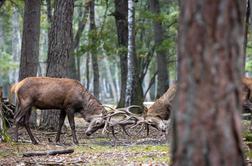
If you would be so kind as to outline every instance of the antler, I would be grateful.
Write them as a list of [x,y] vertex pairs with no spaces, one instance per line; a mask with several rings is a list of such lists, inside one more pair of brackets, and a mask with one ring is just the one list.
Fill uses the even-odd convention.
[[[135,114],[131,112],[130,111],[131,108],[142,108],[141,106],[133,105],[123,108],[119,108],[115,109],[109,106],[103,105],[103,106],[108,108],[113,111],[111,112],[110,112],[105,116],[106,118],[105,124],[102,132],[104,135],[105,131],[109,131],[107,129],[109,126],[112,127],[116,125],[120,125],[123,129],[124,132],[128,135],[129,135],[125,128],[124,128],[127,123],[132,124],[132,122],[133,121],[129,121],[133,119],[134,121],[133,123],[135,123],[141,119],[141,117],[140,117]],[[112,124],[111,119],[111,118],[119,114],[123,115],[125,118],[122,120],[115,123],[114,121]]]

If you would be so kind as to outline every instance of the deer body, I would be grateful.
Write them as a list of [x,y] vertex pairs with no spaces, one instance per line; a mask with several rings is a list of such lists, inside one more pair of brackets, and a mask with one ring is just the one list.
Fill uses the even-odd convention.
[[73,137],[73,141],[76,145],[78,142],[75,131],[74,116],[74,112],[79,112],[86,121],[91,122],[86,132],[87,136],[91,134],[104,125],[104,118],[103,120],[102,115],[105,111],[100,102],[92,95],[76,80],[64,78],[37,77],[36,77],[28,77],[16,84],[10,90],[15,93],[17,97],[17,103],[18,109],[15,114],[16,132],[15,140],[18,140],[17,130],[18,132],[18,126],[22,123],[22,119],[24,119],[24,125],[33,143],[38,144],[31,132],[29,125],[29,120],[31,108],[34,107],[41,109],[60,109],[61,111],[59,121],[59,127],[58,132],[56,138],[56,142],[60,142],[60,135],[62,126],[64,122],[65,117],[68,116],[68,118],[72,132]]
[[[153,103],[150,108],[146,110],[145,117],[145,121],[148,125],[146,126],[150,125],[164,132],[165,132],[167,126],[166,125],[164,122],[164,120],[168,120],[169,119],[172,107],[171,105],[176,93],[176,84],[173,84],[162,96]],[[149,130],[147,126],[147,135],[149,134]]]

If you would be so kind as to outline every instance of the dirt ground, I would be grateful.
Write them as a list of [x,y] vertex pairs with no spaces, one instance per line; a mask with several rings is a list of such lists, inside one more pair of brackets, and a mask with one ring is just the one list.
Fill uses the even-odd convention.
[[[168,165],[169,161],[169,145],[166,136],[155,129],[151,129],[150,136],[146,137],[146,131],[143,131],[138,134],[139,128],[131,129],[128,131],[133,135],[130,137],[126,136],[118,127],[116,134],[119,140],[114,140],[111,134],[102,134],[100,130],[88,138],[84,133],[87,125],[81,119],[77,118],[76,119],[77,136],[80,144],[77,146],[72,144],[72,140],[71,131],[68,125],[63,131],[61,138],[62,145],[56,145],[55,140],[56,132],[49,132],[37,130],[32,131],[36,139],[40,141],[39,145],[32,145],[25,129],[24,128],[19,131],[20,134],[19,143],[0,143],[0,165],[17,165],[21,166],[26,165],[131,165]],[[51,156],[23,157],[23,153],[33,151],[62,150],[64,149],[74,149],[74,153]],[[12,133],[11,129],[9,133]]]

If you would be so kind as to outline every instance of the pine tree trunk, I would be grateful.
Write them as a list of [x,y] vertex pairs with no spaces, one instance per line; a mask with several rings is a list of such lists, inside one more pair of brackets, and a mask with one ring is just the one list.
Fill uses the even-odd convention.
[[[39,0],[25,0],[24,19],[23,33],[22,40],[21,53],[21,57],[19,75],[19,80],[21,80],[27,77],[32,76],[36,76],[37,74],[38,65],[39,57],[39,48],[40,28],[40,13],[41,5]],[[37,120],[36,112],[32,111],[31,118],[30,117],[31,126],[34,127],[36,126],[36,118]]]
[[117,31],[118,44],[120,49],[119,53],[120,59],[120,79],[121,81],[120,86],[121,84],[120,93],[120,98],[117,107],[124,107],[125,105],[126,88],[127,72],[127,55],[128,37],[128,23],[127,19],[128,11],[128,2],[124,0],[114,0],[115,7],[115,11],[114,15],[116,23]]
[[90,59],[90,55],[88,54],[87,54],[86,61],[86,88],[89,92],[90,87],[89,89],[90,85],[90,81],[89,70]]
[[242,62],[243,48],[243,27],[241,23],[240,7],[236,0],[218,0],[216,1],[189,0],[181,2],[181,9],[179,47],[178,46],[180,63],[178,90],[175,111],[173,113],[173,144],[172,157],[174,166],[192,166],[196,165],[205,166],[235,166],[244,165],[244,157],[242,151],[241,139],[240,118],[238,110],[241,110],[240,101],[240,82],[241,74],[240,67]]
[[94,1],[91,1],[90,4],[90,16],[89,14],[90,22],[90,31],[92,35],[91,36],[91,42],[93,46],[92,50],[91,51],[92,64],[93,74],[93,92],[95,97],[99,99],[100,88],[99,77],[99,69],[97,55],[97,50],[96,34],[97,36],[95,21],[95,5]]
[[[157,89],[157,94],[156,98],[158,98],[162,96],[167,90],[169,87],[169,73],[167,67],[167,58],[166,51],[160,47],[164,39],[164,30],[162,26],[162,22],[158,19],[154,19],[153,21],[154,37],[156,49],[156,54],[157,54],[156,58],[157,64],[157,72],[158,70],[157,77]],[[161,15],[160,14],[160,7],[159,0],[150,0],[150,10],[157,16]]]
[[133,0],[129,0],[128,3],[128,50],[127,59],[128,71],[127,75],[126,94],[126,106],[133,105],[142,105],[143,99],[143,93],[142,88],[140,84],[139,75],[139,69],[138,60],[136,55],[135,46],[135,15],[134,2]]
[[[49,41],[48,45],[49,45],[48,53],[47,68],[46,75],[52,77],[70,77],[69,72],[70,61],[70,56],[74,56],[72,54],[73,39],[72,34],[72,25],[74,6],[74,0],[58,0],[55,8],[54,13],[52,24],[49,33]],[[55,110],[43,110],[41,116],[41,128],[45,129],[56,130],[58,127],[59,115],[59,111]]]

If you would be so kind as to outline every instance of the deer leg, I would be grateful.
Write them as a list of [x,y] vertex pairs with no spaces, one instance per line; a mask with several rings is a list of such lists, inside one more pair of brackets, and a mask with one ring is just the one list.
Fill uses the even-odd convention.
[[113,137],[115,140],[120,140],[116,137],[115,133],[115,130],[113,126],[111,126],[111,129]]
[[19,123],[15,121],[14,135],[14,141],[17,142],[18,142],[18,133]]
[[73,140],[74,144],[78,144],[78,142],[75,129],[74,115],[74,111],[71,109],[70,108],[67,112],[67,114],[69,122],[72,132]]
[[60,143],[60,138],[62,126],[63,126],[66,115],[66,114],[65,110],[61,110],[59,120],[59,127],[57,133],[56,139],[56,143]]
[[147,132],[147,135],[145,136],[149,136],[149,124],[145,124],[145,128]]
[[24,125],[32,142],[34,144],[38,144],[38,143],[34,137],[32,133],[29,125],[29,121],[31,113],[31,108],[29,108],[27,114],[26,112],[25,117],[24,121],[25,119]]

